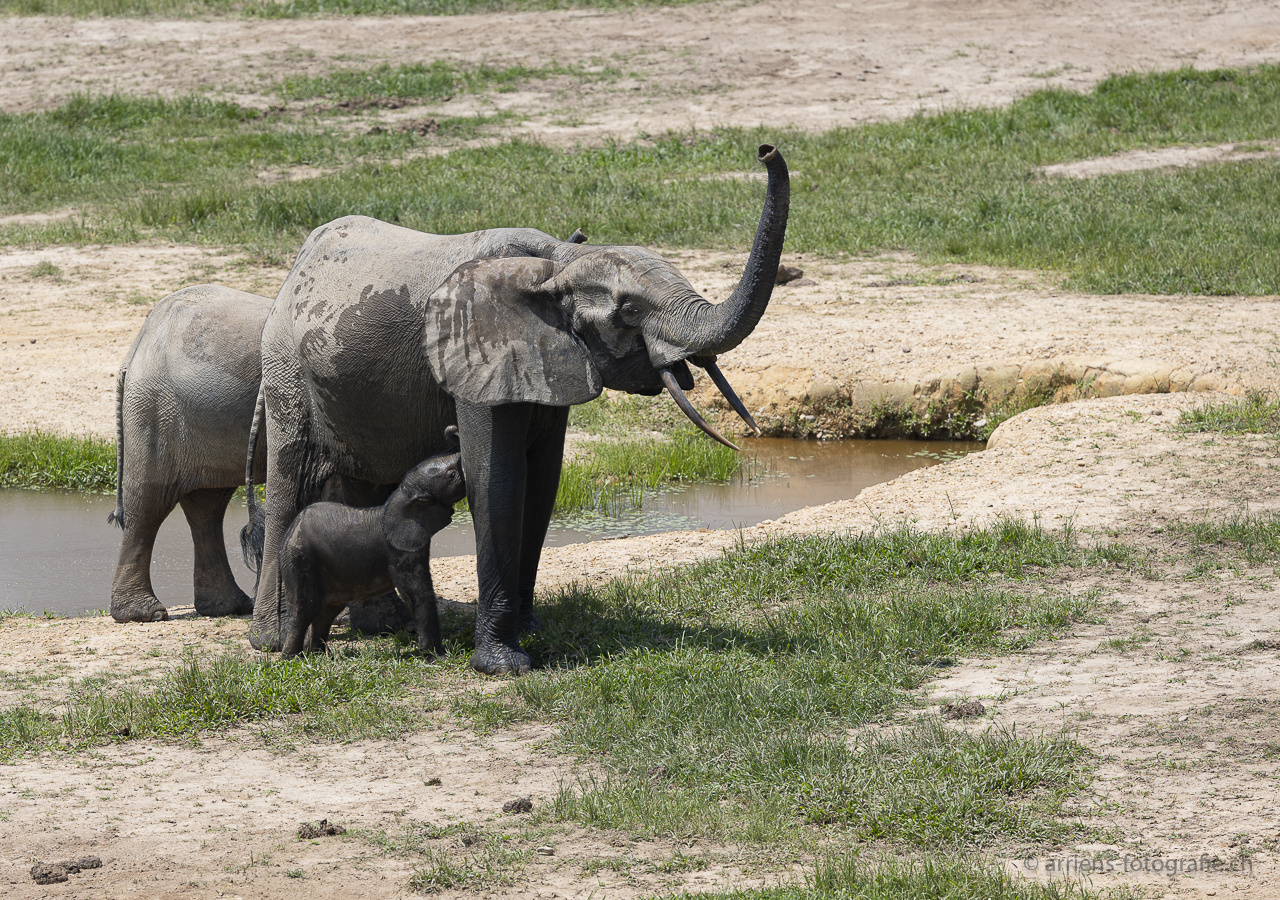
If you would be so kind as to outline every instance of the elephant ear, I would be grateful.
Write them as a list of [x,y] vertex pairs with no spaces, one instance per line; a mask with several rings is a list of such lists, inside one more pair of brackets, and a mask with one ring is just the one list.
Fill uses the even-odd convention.
[[562,407],[585,402],[599,395],[604,385],[584,343],[573,333],[571,315],[547,283],[558,267],[552,262],[535,257],[472,260],[459,266],[428,299],[423,346],[434,376],[447,393],[484,407],[522,401]]
[[384,506],[381,518],[381,527],[383,535],[390,546],[402,552],[416,553],[428,546],[432,533],[425,524],[412,517],[407,495],[402,497],[398,490]]

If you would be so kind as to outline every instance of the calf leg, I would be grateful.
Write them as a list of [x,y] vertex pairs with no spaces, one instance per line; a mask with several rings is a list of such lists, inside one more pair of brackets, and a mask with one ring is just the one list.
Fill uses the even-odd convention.
[[205,616],[247,615],[253,613],[253,601],[236,583],[228,561],[223,532],[223,522],[227,505],[236,488],[211,488],[192,491],[181,498],[180,502],[190,527],[195,548],[194,601],[197,614]]

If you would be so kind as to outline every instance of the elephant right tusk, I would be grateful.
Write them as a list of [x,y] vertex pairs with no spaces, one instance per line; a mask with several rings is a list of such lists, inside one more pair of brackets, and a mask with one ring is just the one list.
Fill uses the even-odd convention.
[[694,408],[679,386],[674,375],[669,367],[664,367],[658,370],[663,383],[677,405],[696,426],[710,437],[735,451],[740,451],[739,447],[719,434]]
[[756,434],[761,435],[762,431],[743,403],[716,364],[713,357],[708,361],[692,360],[707,372],[718,389],[733,409]]

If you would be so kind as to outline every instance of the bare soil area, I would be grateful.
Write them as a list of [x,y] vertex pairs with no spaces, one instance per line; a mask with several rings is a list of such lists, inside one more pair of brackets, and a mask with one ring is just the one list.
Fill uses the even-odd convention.
[[[806,280],[780,288],[760,328],[721,364],[766,425],[812,413],[814,432],[841,434],[832,406],[920,408],[980,390],[995,398],[1055,385],[1085,385],[1103,398],[1031,410],[1003,425],[986,451],[737,533],[703,531],[548,549],[542,586],[605,578],[718,553],[739,539],[897,525],[950,530],[1009,516],[1075,526],[1087,542],[1121,535],[1153,553],[1152,577],[1098,571],[1065,588],[1101,593],[1106,620],[1012,658],[963,661],[930,687],[930,702],[981,697],[992,721],[1025,729],[1071,727],[1100,762],[1094,795],[1080,805],[1097,838],[1056,858],[1095,853],[1249,860],[1249,874],[1093,876],[1094,887],[1139,880],[1151,896],[1278,896],[1280,604],[1271,568],[1191,572],[1169,522],[1280,510],[1275,488],[1280,449],[1272,439],[1178,434],[1178,415],[1204,398],[1276,386],[1278,298],[1095,296],[1064,291],[1038,273],[921,264],[905,255],[843,260],[794,258]],[[1049,83],[1083,87],[1116,70],[1271,63],[1280,55],[1280,6],[1272,2],[941,2],[765,2],[655,10],[426,18],[255,21],[4,19],[0,27],[0,110],[48,109],[76,91],[211,92],[261,106],[277,101],[269,87],[286,74],[435,60],[618,67],[625,77],[449,101],[458,113],[499,106],[530,116],[517,129],[547,142],[595,141],[676,127],[769,124],[819,128],[949,107],[1002,103]],[[547,752],[548,730],[527,728],[478,737],[442,712],[433,728],[400,741],[269,748],[250,730],[190,746],[131,741],[75,756],[49,753],[0,768],[0,892],[6,897],[349,897],[409,895],[410,860],[378,841],[459,823],[506,836],[530,856],[513,887],[485,883],[441,896],[629,897],[682,888],[742,887],[786,877],[740,849],[524,826],[501,805],[523,794],[540,804],[588,765]],[[272,296],[286,273],[199,248],[154,244],[0,251],[0,429],[44,428],[112,436],[114,372],[153,301],[185,284],[212,281]],[[185,647],[241,646],[246,624],[177,613],[170,622],[121,627],[105,619],[0,622],[0,674],[61,682],[112,669],[140,672],[176,661]],[[727,295],[741,258],[670,250],[694,284],[714,299]],[[463,605],[475,600],[473,560],[454,557],[433,566],[442,595]],[[104,861],[56,886],[35,885],[29,866],[88,854]],[[298,823],[327,818],[349,828],[346,835],[299,840]],[[1009,861],[1021,873],[1045,878],[1048,859]],[[703,857],[690,872],[664,865],[678,852]],[[32,277],[39,263],[51,262],[62,275]]]
[[[1050,83],[1083,88],[1116,71],[1246,65],[1275,60],[1280,47],[1280,10],[1271,0],[1229,0],[1207,4],[1193,0],[1003,0],[999,2],[908,0],[862,3],[821,0],[730,1],[670,9],[596,10],[447,17],[346,18],[263,21],[231,19],[167,20],[5,18],[0,48],[0,108],[9,112],[48,108],[77,92],[157,92],[172,95],[202,89],[262,107],[279,101],[272,88],[283,76],[446,59],[476,64],[617,68],[623,77],[584,84],[548,82],[532,89],[489,97],[482,103],[530,117],[518,130],[547,142],[570,143],[692,127],[765,124],[820,129],[944,108],[1002,104]],[[446,105],[452,114],[473,113],[479,100],[458,97]]]

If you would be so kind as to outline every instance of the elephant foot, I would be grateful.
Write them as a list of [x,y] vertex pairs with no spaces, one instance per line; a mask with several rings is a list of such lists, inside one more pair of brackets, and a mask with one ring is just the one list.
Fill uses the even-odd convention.
[[198,595],[195,599],[195,610],[198,615],[209,617],[240,616],[253,614],[254,600],[238,588],[233,591],[217,596],[204,596]]
[[522,675],[531,671],[532,663],[530,656],[519,647],[495,642],[487,643],[477,647],[470,660],[471,667],[478,672],[488,675]]
[[152,595],[146,595],[131,597],[121,597],[113,595],[111,601],[110,614],[117,623],[142,622],[153,622],[164,621],[169,618],[166,608]]
[[249,633],[249,641],[252,648],[264,652],[275,652],[280,651],[282,647],[282,643],[279,635],[261,635],[251,627]]

